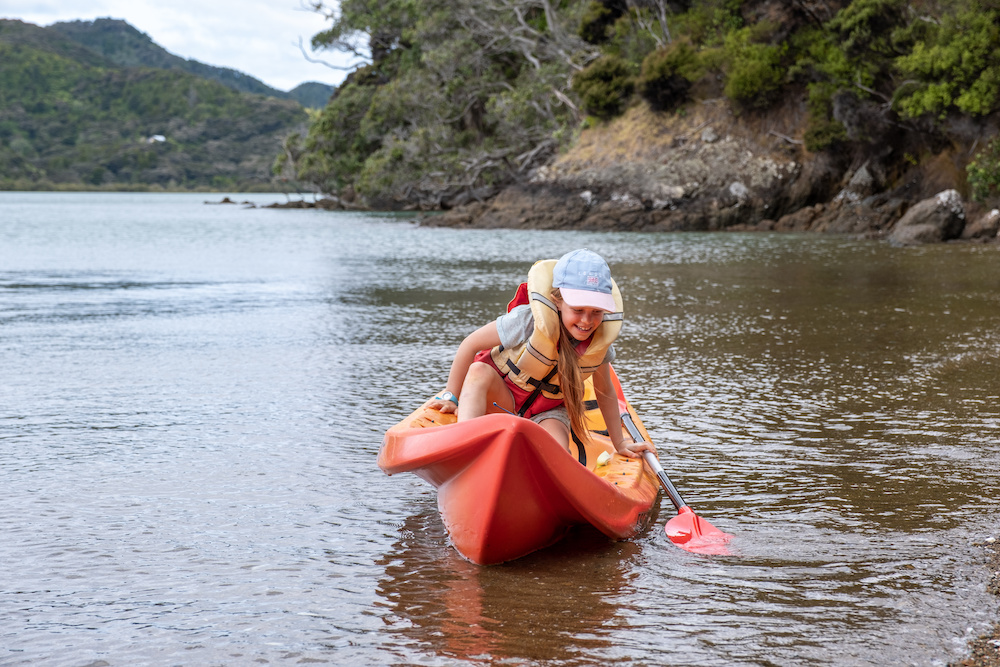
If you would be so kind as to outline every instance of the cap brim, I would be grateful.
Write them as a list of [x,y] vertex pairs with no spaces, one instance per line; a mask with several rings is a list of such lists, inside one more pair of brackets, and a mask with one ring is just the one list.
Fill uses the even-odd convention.
[[583,290],[564,288],[560,288],[560,294],[562,299],[568,306],[580,308],[587,307],[600,309],[609,312],[615,312],[616,307],[613,295],[587,290]]

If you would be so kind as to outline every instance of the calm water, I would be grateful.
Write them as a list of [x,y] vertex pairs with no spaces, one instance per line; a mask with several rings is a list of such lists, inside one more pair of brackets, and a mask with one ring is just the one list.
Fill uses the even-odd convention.
[[[442,230],[419,227],[404,217],[204,206],[206,195],[0,193],[0,665],[485,664],[580,665],[941,665],[964,655],[966,641],[1000,616],[976,542],[1000,532],[1000,256],[997,247],[954,245],[902,250],[878,243],[800,235],[676,235]],[[498,314],[531,263],[584,245],[607,256],[626,296],[626,323],[616,366],[676,485],[698,512],[736,537],[737,557],[699,557],[673,547],[660,528],[674,510],[665,498],[653,529],[618,544],[584,529],[552,548],[503,567],[474,567],[448,548],[433,489],[412,475],[384,476],[374,464],[383,432],[441,385],[460,337]]]

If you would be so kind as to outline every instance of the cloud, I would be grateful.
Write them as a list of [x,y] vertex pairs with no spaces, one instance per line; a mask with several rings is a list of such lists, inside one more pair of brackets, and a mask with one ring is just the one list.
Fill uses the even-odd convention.
[[313,35],[330,26],[321,14],[306,10],[298,0],[174,0],[168,3],[157,0],[78,0],[72,3],[47,0],[3,0],[3,18],[12,18],[43,25],[72,20],[90,20],[107,17],[125,20],[171,53],[211,65],[232,68],[251,75],[280,90],[287,90],[305,81],[317,81],[333,85],[340,84],[347,72],[308,62],[299,49],[300,39],[312,59],[321,59],[336,65],[347,65],[350,59],[344,54],[329,52],[313,53],[309,51],[309,42]]

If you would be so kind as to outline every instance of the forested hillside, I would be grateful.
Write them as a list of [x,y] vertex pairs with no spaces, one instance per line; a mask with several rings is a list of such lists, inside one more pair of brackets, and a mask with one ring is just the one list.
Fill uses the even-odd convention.
[[967,155],[967,194],[983,200],[996,196],[1000,147],[993,139],[1000,102],[1000,5],[990,0],[748,0],[342,0],[338,9],[319,7],[332,20],[330,29],[313,37],[315,46],[371,55],[371,63],[350,76],[304,137],[290,137],[282,158],[283,169],[329,192],[355,190],[376,206],[448,207],[471,199],[491,196],[504,186],[520,182],[572,143],[582,129],[606,123],[638,104],[664,116],[682,115],[706,100],[722,100],[742,117],[765,119],[773,113],[799,114],[798,133],[785,139],[806,157],[821,155],[840,165],[868,163],[892,185],[893,178],[950,146]]
[[123,67],[142,67],[183,70],[206,79],[215,80],[237,91],[295,100],[306,107],[321,108],[326,104],[333,90],[331,86],[315,82],[304,83],[289,91],[280,91],[245,73],[229,68],[216,67],[194,60],[182,58],[170,53],[154,42],[149,36],[122,20],[103,18],[92,21],[77,21],[54,23],[50,28],[102,55],[113,64]]
[[306,127],[307,113],[297,102],[235,91],[222,83],[181,70],[122,65],[66,36],[63,31],[10,20],[0,20],[0,188],[13,189],[85,186],[124,189],[151,187],[237,189],[278,187],[270,168],[284,136]]

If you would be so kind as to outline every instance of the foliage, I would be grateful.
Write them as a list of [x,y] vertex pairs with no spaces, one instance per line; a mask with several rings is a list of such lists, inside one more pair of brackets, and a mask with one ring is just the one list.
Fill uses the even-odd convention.
[[591,44],[600,44],[607,41],[609,34],[609,30],[620,15],[620,11],[616,13],[613,8],[598,0],[590,0],[586,6],[586,10],[582,18],[577,32],[580,37]]
[[925,39],[917,42],[910,53],[897,59],[896,64],[902,74],[914,82],[907,84],[907,92],[898,99],[898,108],[905,116],[916,117],[926,114],[933,114],[943,117],[953,108],[970,115],[984,115],[1000,109],[1000,9],[971,9],[966,11],[946,16]]
[[968,182],[974,199],[981,202],[1000,194],[1000,138],[994,137],[983,150],[979,151],[967,167]]
[[221,84],[179,71],[142,68],[120,68],[102,59],[79,60],[62,54],[73,53],[69,41],[54,31],[12,21],[0,21],[0,186],[31,182],[40,187],[73,183],[98,187],[128,184],[136,187],[156,184],[165,188],[224,188],[271,187],[270,165],[285,133],[306,123],[306,113],[294,102],[238,93]]
[[606,119],[619,114],[634,91],[635,79],[630,64],[617,56],[603,56],[573,77],[573,90],[581,99],[585,110],[596,117]]
[[838,151],[878,145],[890,131],[925,113],[984,115],[1000,109],[1000,11],[995,0],[857,0],[832,3],[753,3],[737,0],[343,0],[335,10],[316,4],[330,19],[330,28],[314,38],[314,44],[363,56],[368,64],[344,83],[304,138],[292,142],[278,166],[328,190],[353,186],[373,203],[435,207],[524,178],[569,142],[579,128],[624,112],[636,91],[655,109],[673,109],[693,95],[719,89],[747,113],[759,113],[788,95],[807,96],[806,148],[812,151]]
[[905,22],[906,0],[855,0],[828,23],[827,29],[838,37],[841,48],[851,57],[868,57],[876,55],[889,58],[896,53],[894,45],[899,29]]
[[769,106],[776,97],[783,81],[784,72],[781,66],[782,58],[787,50],[786,46],[756,42],[753,28],[746,27],[729,33],[726,37],[724,47],[728,64],[726,76],[725,95],[746,108],[763,108]]
[[672,109],[685,101],[692,83],[696,81],[703,75],[705,68],[695,48],[686,40],[679,40],[666,47],[655,51],[644,59],[641,72],[637,82],[638,93],[656,110],[665,111]]
[[322,8],[332,20],[332,27],[314,38],[314,44],[356,53],[370,51],[372,62],[343,84],[307,135],[295,169],[300,177],[334,191],[351,186],[378,206],[418,205],[424,207],[447,205],[453,198],[472,195],[521,177],[550,157],[570,136],[580,117],[570,86],[571,75],[596,56],[596,49],[577,35],[584,7],[557,7],[546,0],[396,0],[390,2],[351,0],[341,3],[338,11]]
[[743,3],[739,0],[694,0],[691,4],[690,10],[678,16],[675,21],[675,32],[685,36],[696,46],[707,47],[719,47],[724,43],[726,35],[745,26],[740,13],[740,7]]
[[237,70],[213,66],[190,59],[185,59],[170,53],[154,42],[149,36],[121,19],[100,18],[92,21],[75,21],[54,23],[49,29],[84,47],[93,54],[101,56],[105,62],[95,64],[112,67],[143,67],[185,71],[205,79],[214,80],[238,92],[243,92],[299,101],[303,106],[322,107],[333,91],[331,86],[314,82],[304,83],[290,91],[284,92],[271,87],[255,78]]
[[824,83],[813,83],[808,86],[808,96],[807,107],[809,116],[804,139],[805,148],[813,153],[836,148],[848,140],[847,131],[843,124],[832,118],[832,97],[836,90],[834,86]]

